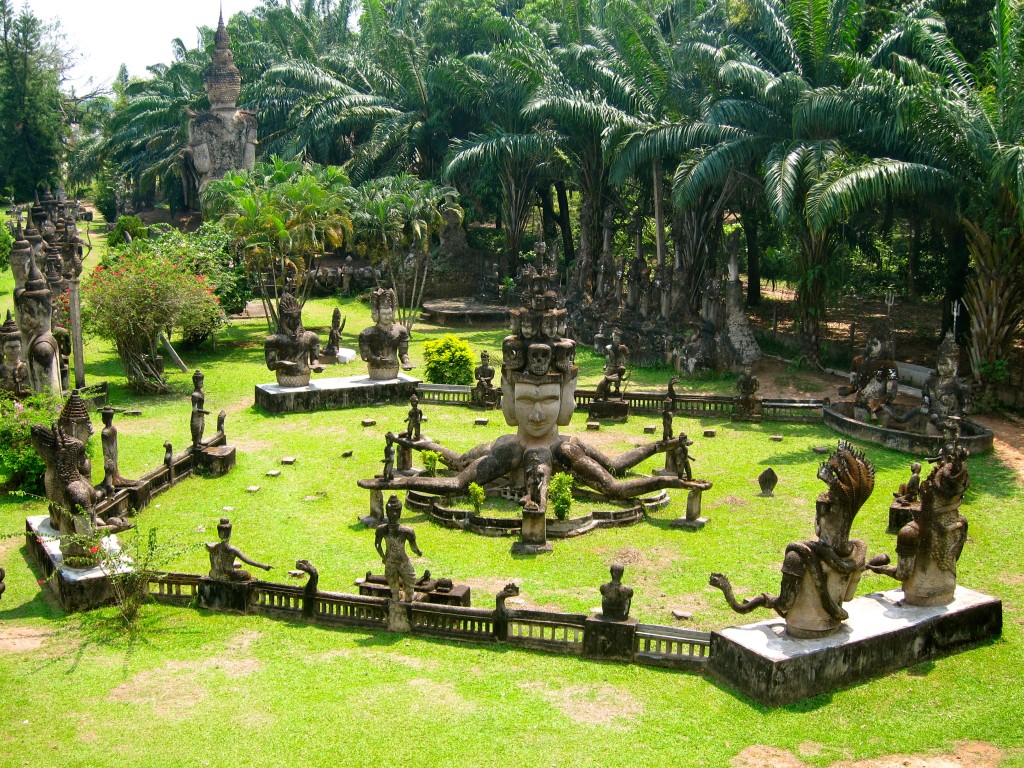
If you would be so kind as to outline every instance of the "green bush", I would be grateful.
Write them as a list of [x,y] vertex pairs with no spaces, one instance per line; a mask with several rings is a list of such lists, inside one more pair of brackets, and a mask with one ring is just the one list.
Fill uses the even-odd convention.
[[114,248],[123,245],[127,242],[126,234],[130,235],[132,241],[144,238],[148,235],[148,229],[137,216],[118,216],[114,229],[108,237],[108,246]]
[[9,265],[9,260],[10,254],[14,241],[12,234],[7,226],[0,226],[0,270],[5,270]]
[[472,350],[467,342],[451,334],[447,334],[439,339],[424,342],[423,347],[425,361],[425,374],[428,382],[441,384],[472,384],[474,380]]
[[483,487],[474,482],[469,485],[468,491],[470,499],[474,507],[476,514],[479,515],[482,507],[486,499],[486,493]]
[[437,468],[440,457],[438,452],[430,450],[421,451],[421,456],[423,461],[426,475],[432,477],[436,476]]
[[45,491],[43,483],[45,467],[31,443],[31,426],[35,424],[52,425],[59,416],[62,406],[61,399],[47,393],[30,396],[19,402],[0,391],[0,470],[6,477],[5,485],[9,489],[42,495]]
[[573,479],[571,475],[566,473],[556,473],[550,480],[548,488],[548,501],[552,507],[556,516],[560,521],[568,518],[571,511],[573,500],[572,494],[573,484]]

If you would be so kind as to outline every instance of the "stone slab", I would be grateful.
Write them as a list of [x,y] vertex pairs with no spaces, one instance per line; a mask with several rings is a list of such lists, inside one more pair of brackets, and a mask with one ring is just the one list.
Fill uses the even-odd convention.
[[715,429],[705,429],[703,432],[703,436],[707,438],[714,438],[717,433]]
[[601,426],[600,422],[588,421],[586,424],[586,429],[590,431],[599,431]]
[[768,438],[774,442],[782,442],[783,440],[783,436],[781,435],[772,435]]
[[281,472],[281,470],[275,469],[276,470],[271,470],[266,473],[267,478],[268,477],[276,477],[280,476]]
[[999,636],[1002,628],[1002,601],[957,585],[953,602],[945,606],[899,606],[903,593],[898,589],[861,596],[844,605],[850,616],[836,634],[823,638],[805,640],[790,638],[784,632],[785,620],[776,618],[711,633],[709,673],[763,705],[780,706],[942,656]]
[[629,402],[624,400],[593,400],[590,405],[588,418],[591,420],[608,420],[620,422],[627,422],[629,414]]
[[296,462],[296,458],[291,456],[286,456],[281,459],[281,465],[294,465]]
[[590,658],[631,662],[633,658],[635,638],[638,621],[634,618],[628,618],[622,621],[605,621],[600,613],[595,616],[588,616],[585,621],[584,642],[584,655]]
[[373,380],[366,375],[313,379],[308,386],[300,387],[283,387],[275,383],[255,385],[255,405],[268,413],[296,413],[320,410],[333,410],[372,404],[405,404],[416,389],[421,380],[400,372],[396,379],[382,380]]
[[693,530],[700,530],[704,528],[709,521],[709,517],[701,517],[693,518],[681,517],[670,522],[670,527],[675,528],[681,528]]
[[476,418],[473,423],[477,426],[485,426],[489,424],[489,419],[485,418]]
[[643,429],[644,434],[657,434],[657,425],[645,425]]

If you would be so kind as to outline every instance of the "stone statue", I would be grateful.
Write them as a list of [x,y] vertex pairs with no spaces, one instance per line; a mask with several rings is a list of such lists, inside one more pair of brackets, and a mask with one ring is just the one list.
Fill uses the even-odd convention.
[[768,467],[760,473],[757,479],[761,492],[761,496],[766,497],[772,497],[774,494],[774,490],[778,482],[778,477],[776,472],[770,467]]
[[21,360],[22,342],[21,334],[8,309],[6,320],[0,328],[0,343],[2,347],[3,362],[0,366],[0,389],[10,393],[17,399],[24,398],[32,393],[27,365]]
[[399,524],[403,504],[396,495],[392,494],[386,505],[387,522],[377,526],[375,537],[375,546],[385,566],[385,577],[391,591],[391,599],[396,602],[400,600],[400,588],[405,591],[405,601],[410,602],[414,599],[415,571],[406,552],[406,542],[416,556],[423,556],[416,543],[415,532],[411,527]]
[[387,480],[394,479],[395,457],[395,450],[394,445],[395,437],[393,433],[387,432],[384,453],[382,477]]
[[952,332],[948,332],[938,350],[936,364],[937,372],[929,377],[923,389],[923,393],[929,425],[929,431],[936,435],[950,435],[956,431],[957,420],[971,412],[973,404],[970,386],[958,376],[960,350],[953,336]]
[[633,589],[622,584],[622,578],[624,571],[623,565],[617,562],[611,565],[610,569],[611,581],[601,586],[600,590],[602,597],[602,618],[609,621],[623,621],[629,618]]
[[347,322],[347,317],[342,321],[340,309],[336,307],[333,311],[332,316],[332,323],[328,338],[328,342],[323,352],[322,359],[328,362],[337,362],[338,353],[341,346],[341,334]]
[[104,477],[101,486],[108,496],[114,493],[118,488],[132,486],[133,482],[122,477],[119,473],[118,442],[118,432],[113,423],[115,409],[107,406],[99,410],[104,427],[101,432],[101,441],[103,457]]
[[239,582],[251,581],[253,577],[250,573],[236,564],[237,559],[249,565],[267,571],[271,570],[272,566],[257,562],[244,555],[238,548],[231,544],[230,540],[232,528],[229,518],[222,517],[217,527],[219,541],[206,544],[211,567],[208,578],[224,581]]
[[540,272],[530,272],[526,306],[510,311],[512,334],[504,339],[501,377],[502,411],[506,422],[517,430],[460,454],[425,437],[415,441],[399,434],[395,441],[416,450],[435,450],[452,473],[446,476],[397,476],[389,482],[376,478],[360,480],[359,486],[374,490],[406,488],[436,494],[464,494],[470,483],[484,485],[506,477],[522,490],[527,458],[531,451],[546,452],[553,472],[572,472],[577,482],[611,498],[631,498],[665,488],[710,489],[708,481],[686,479],[675,476],[622,476],[626,471],[655,454],[675,449],[677,442],[670,440],[644,444],[612,459],[577,436],[561,436],[558,428],[569,424],[574,413],[578,368],[575,363],[576,342],[563,336],[567,315],[557,291],[557,271],[548,265]]
[[788,544],[786,549],[780,593],[776,598],[765,593],[739,603],[734,597],[729,579],[721,573],[712,573],[709,584],[722,590],[731,609],[744,615],[759,607],[772,608],[786,620],[786,633],[795,638],[817,638],[835,633],[848,615],[841,604],[853,598],[865,564],[866,547],[862,541],[848,538],[853,519],[874,488],[874,467],[862,454],[846,442],[840,442],[836,450],[819,469],[818,477],[829,485],[829,490],[819,496],[816,505],[816,539]]
[[856,408],[861,410],[861,418],[877,418],[878,413],[886,406],[890,406],[898,394],[898,372],[896,363],[883,353],[885,333],[879,329],[873,329],[868,338],[864,353],[854,358],[850,380],[850,385],[839,388],[839,394],[843,396],[854,395]]
[[911,466],[911,475],[907,482],[900,484],[898,492],[894,492],[894,496],[897,502],[903,505],[909,505],[918,501],[921,480],[920,475],[922,468],[921,462],[914,462]]
[[190,429],[193,452],[199,451],[202,446],[202,438],[205,427],[205,415],[211,415],[210,411],[204,410],[205,400],[205,393],[203,387],[205,378],[200,369],[197,368],[193,375],[193,383],[194,389],[191,395],[191,401],[192,407],[190,419]]
[[23,353],[26,359],[30,386],[35,393],[49,391],[57,395],[62,393],[60,365],[60,350],[56,339],[51,331],[52,305],[50,292],[33,259],[29,266],[29,272],[24,288],[15,290],[15,303],[17,318],[23,341]]
[[750,366],[746,366],[743,371],[737,379],[735,387],[738,393],[734,400],[732,419],[737,420],[747,420],[756,419],[761,416],[761,404],[756,395],[759,388],[759,380],[752,375]]
[[399,362],[402,369],[407,371],[413,368],[408,356],[409,332],[404,326],[395,323],[397,308],[397,296],[393,288],[376,288],[371,295],[371,315],[375,325],[364,329],[358,336],[361,359],[368,363],[369,378],[375,380],[388,380],[398,378]]
[[480,357],[480,365],[476,367],[474,374],[476,383],[473,394],[474,401],[481,406],[490,407],[496,403],[496,393],[493,384],[493,379],[496,371],[490,363],[490,356],[488,350],[482,350]]
[[301,315],[302,310],[296,298],[286,290],[280,298],[278,309],[278,332],[265,340],[265,358],[268,369],[275,371],[278,384],[287,387],[303,387],[309,384],[311,372],[320,372],[325,369],[319,362],[319,337],[314,333],[303,328]]
[[410,396],[409,400],[410,408],[405,421],[408,425],[407,430],[402,434],[410,440],[419,440],[421,437],[422,412],[418,407],[418,398],[415,393]]
[[691,462],[697,459],[689,454],[689,446],[693,444],[692,440],[688,439],[686,433],[681,432],[676,442],[675,448],[667,453],[667,470],[673,472],[678,476],[689,480],[693,480]]
[[[76,388],[65,402],[58,419],[58,426],[87,446],[94,431],[86,405]],[[92,466],[89,454],[83,451],[80,462],[79,470],[86,480],[91,483]]]
[[7,586],[5,582],[6,574],[6,570],[0,566],[0,598],[2,598]]
[[959,511],[963,496],[969,486],[970,480],[966,465],[967,452],[954,441],[943,447],[938,457],[928,460],[936,463],[927,479],[920,484],[920,505],[914,512],[914,519],[899,530],[896,547],[898,559],[896,567],[889,565],[890,559],[887,554],[872,557],[868,567],[874,572],[890,576],[903,584],[904,603],[919,606],[945,605],[953,600],[956,584],[956,566],[967,538],[968,522]]
[[211,63],[204,73],[203,82],[211,109],[198,114],[189,111],[188,144],[178,157],[186,205],[193,210],[200,210],[199,195],[212,180],[221,178],[228,170],[251,170],[255,163],[257,136],[256,118],[251,112],[236,108],[241,86],[240,74],[234,64],[230,47],[231,41],[221,15],[215,37],[215,45]]
[[662,411],[662,427],[663,441],[668,441],[673,439],[674,400],[670,395],[664,399],[663,403],[664,407]]
[[352,256],[348,255],[341,270],[342,284],[342,291],[347,294],[351,291],[351,283],[352,277],[355,271]]
[[612,332],[612,342],[605,347],[604,353],[606,362],[605,363],[603,378],[596,390],[596,398],[606,401],[610,396],[621,398],[621,383],[626,380],[629,349],[621,341],[621,332],[619,328],[614,328]]

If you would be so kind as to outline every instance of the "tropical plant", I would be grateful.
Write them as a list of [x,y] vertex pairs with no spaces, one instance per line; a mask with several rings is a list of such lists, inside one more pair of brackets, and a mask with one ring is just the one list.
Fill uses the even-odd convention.
[[560,520],[567,519],[571,511],[573,500],[572,494],[573,484],[573,479],[571,474],[561,472],[553,474],[549,482],[547,496],[549,502],[552,506],[556,516]]
[[473,383],[473,360],[471,348],[468,342],[452,334],[446,334],[440,338],[424,341],[423,350],[425,362],[425,373],[427,381],[440,384],[460,384],[465,385]]
[[4,489],[40,494],[44,492],[43,482],[46,466],[31,443],[31,425],[36,424],[49,425],[56,421],[63,406],[62,399],[48,393],[31,395],[18,401],[5,392],[0,392],[0,470],[6,477]]

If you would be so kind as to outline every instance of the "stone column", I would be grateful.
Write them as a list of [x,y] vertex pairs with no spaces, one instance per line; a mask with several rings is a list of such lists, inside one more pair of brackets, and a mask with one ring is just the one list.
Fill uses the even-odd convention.
[[75,389],[83,389],[86,385],[84,366],[84,347],[81,317],[80,279],[76,277],[69,280],[70,292],[70,327],[74,368]]

